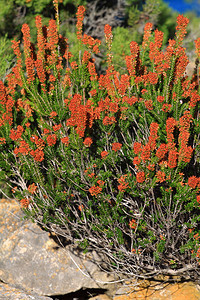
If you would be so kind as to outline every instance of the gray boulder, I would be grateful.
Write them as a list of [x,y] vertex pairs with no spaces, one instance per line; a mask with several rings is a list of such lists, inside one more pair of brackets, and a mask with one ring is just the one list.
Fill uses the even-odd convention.
[[[41,296],[63,295],[87,288],[107,288],[106,282],[113,280],[108,274],[101,272],[95,264],[91,262],[88,258],[84,257],[80,259],[75,253],[70,250],[69,246],[63,247],[58,247],[58,244],[49,236],[48,232],[41,229],[38,225],[27,220],[23,220],[23,214],[17,201],[13,200],[8,200],[2,199],[0,202],[0,281],[22,290],[28,293],[35,293]],[[109,286],[113,286],[111,283]]]
[[0,283],[0,300],[50,300],[53,298],[42,296],[40,296],[34,293],[27,293],[19,289],[9,286],[8,284]]

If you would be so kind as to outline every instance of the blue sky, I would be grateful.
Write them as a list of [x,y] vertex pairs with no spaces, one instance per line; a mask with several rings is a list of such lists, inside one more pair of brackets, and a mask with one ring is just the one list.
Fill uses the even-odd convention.
[[178,11],[178,12],[182,14],[186,12],[188,10],[194,10],[200,17],[200,2],[197,1],[199,0],[193,0],[186,2],[188,1],[180,0],[164,0],[164,2],[168,3],[170,7]]

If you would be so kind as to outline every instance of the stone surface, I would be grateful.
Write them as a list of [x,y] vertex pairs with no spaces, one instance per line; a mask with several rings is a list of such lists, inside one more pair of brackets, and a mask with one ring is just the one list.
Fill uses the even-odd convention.
[[0,300],[50,300],[53,298],[42,296],[40,296],[34,293],[29,293],[29,294],[19,289],[9,286],[8,284],[0,283]]
[[112,299],[115,300],[144,300],[142,299],[149,300],[199,300],[200,298],[200,287],[191,282],[171,284],[167,283],[166,284],[162,283],[163,284],[152,282],[150,286],[149,287],[149,282],[146,283],[136,287],[132,286],[126,287],[123,289],[122,287],[117,293],[121,293],[121,295],[116,296]]
[[92,262],[87,259],[81,259],[73,253],[67,247],[63,248],[58,246],[54,240],[50,238],[48,233],[42,230],[38,225],[27,220],[22,220],[23,214],[18,203],[14,200],[7,200],[1,199],[0,204],[0,280],[13,286],[28,292],[33,292],[39,295],[51,296],[56,295],[62,295],[74,292],[84,288],[105,288],[105,284],[100,284],[95,282],[95,278],[102,282],[108,282],[112,279],[106,274],[100,271]]
[[114,298],[112,297],[110,297],[106,295],[101,294],[103,295],[99,295],[91,298],[88,300],[110,300]]

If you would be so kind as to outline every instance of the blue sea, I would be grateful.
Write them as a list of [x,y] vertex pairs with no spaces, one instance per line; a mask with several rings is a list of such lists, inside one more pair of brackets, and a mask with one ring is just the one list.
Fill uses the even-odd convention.
[[185,0],[187,1],[181,0],[164,0],[164,2],[168,3],[169,6],[180,13],[181,14],[182,14],[188,11],[192,11],[196,12],[197,15],[200,16],[200,0]]

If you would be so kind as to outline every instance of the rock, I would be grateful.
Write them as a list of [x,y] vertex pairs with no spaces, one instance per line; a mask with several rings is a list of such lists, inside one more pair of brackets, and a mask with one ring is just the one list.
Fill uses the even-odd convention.
[[193,282],[177,283],[172,284],[166,283],[146,282],[138,286],[133,286],[129,285],[129,287],[121,288],[118,290],[116,294],[121,294],[114,297],[113,300],[135,300],[139,299],[154,300],[196,300],[200,299],[200,288],[197,284],[191,283]]
[[0,283],[0,300],[37,300],[50,300],[53,298],[42,296],[40,296],[34,293],[29,293],[29,294],[19,289],[15,288],[3,283]]
[[0,233],[0,280],[16,288],[22,289],[28,293],[35,293],[39,295],[49,296],[58,295],[63,295],[77,291],[83,288],[106,288],[106,284],[99,282],[108,282],[113,279],[105,273],[99,271],[97,266],[85,257],[81,259],[76,254],[71,252],[69,246],[62,248],[49,236],[48,232],[44,231],[36,224],[28,220],[22,220],[23,214],[18,203],[14,200],[8,200],[2,199],[0,202],[0,222],[1,226]]
[[106,295],[101,294],[103,295],[99,295],[91,298],[88,300],[109,300],[114,299]]

